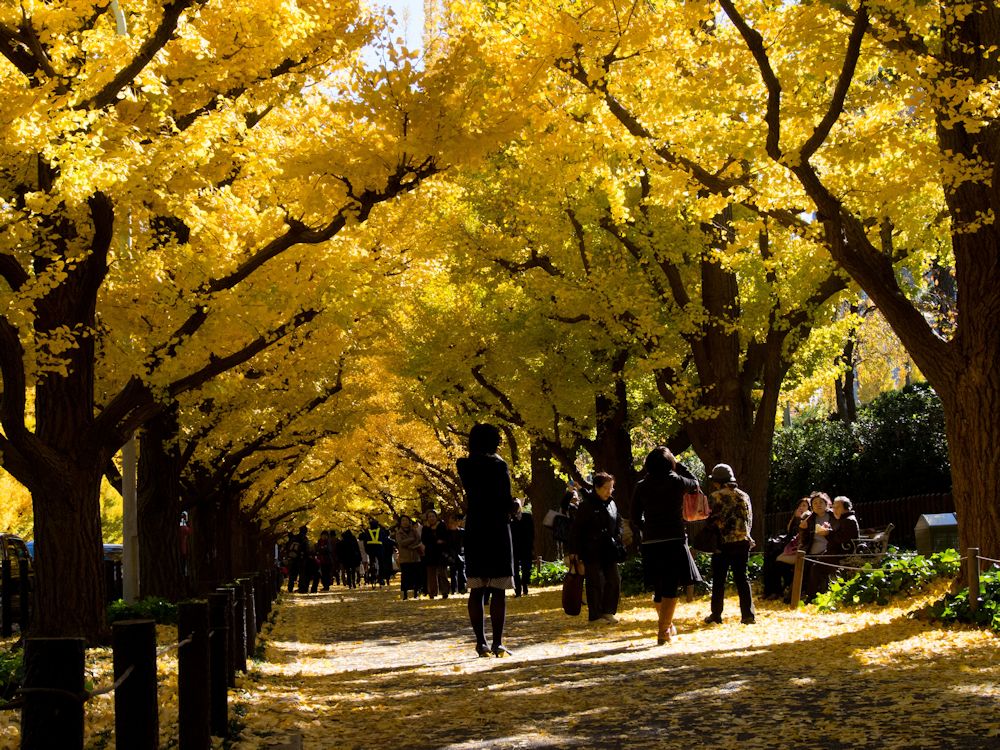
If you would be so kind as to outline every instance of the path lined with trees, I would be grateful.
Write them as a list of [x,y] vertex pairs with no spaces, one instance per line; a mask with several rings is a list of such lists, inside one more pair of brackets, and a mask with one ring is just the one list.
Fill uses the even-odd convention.
[[718,627],[701,624],[708,602],[681,603],[678,624],[681,634],[673,645],[655,647],[655,615],[645,597],[623,599],[619,624],[592,626],[562,613],[556,588],[508,602],[508,639],[513,658],[478,659],[469,638],[463,600],[402,602],[395,591],[364,590],[285,598],[266,647],[266,661],[253,665],[241,699],[250,705],[237,749],[299,736],[305,748],[374,748],[635,748],[690,747],[937,748],[970,749],[992,747],[1000,733],[995,703],[1000,691],[1000,665],[995,637],[969,629],[947,630],[905,616],[916,600],[885,608],[824,615],[761,604],[757,626],[742,626],[735,617]]

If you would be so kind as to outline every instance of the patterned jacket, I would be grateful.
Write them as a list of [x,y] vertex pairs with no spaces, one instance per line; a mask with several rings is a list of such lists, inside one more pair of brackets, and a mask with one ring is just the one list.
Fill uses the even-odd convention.
[[745,492],[735,487],[725,486],[709,495],[709,500],[712,511],[712,518],[721,531],[723,543],[731,543],[752,540],[750,533],[752,526],[752,511],[750,498]]

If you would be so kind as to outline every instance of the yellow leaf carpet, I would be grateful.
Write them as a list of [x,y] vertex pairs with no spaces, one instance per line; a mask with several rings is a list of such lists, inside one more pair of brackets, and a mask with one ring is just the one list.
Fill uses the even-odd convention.
[[1000,748],[1000,641],[990,633],[969,629],[944,629],[905,616],[919,601],[911,599],[895,606],[831,614],[761,604],[756,626],[741,626],[735,597],[726,601],[726,624],[703,626],[708,600],[680,603],[677,641],[656,647],[654,613],[645,597],[623,599],[619,623],[595,625],[562,614],[558,589],[546,589],[519,599],[509,598],[506,643],[515,655],[502,659],[476,657],[464,599],[401,601],[397,589],[285,596],[266,647],[266,660],[256,664],[239,700],[248,706],[239,748],[263,747],[298,736],[304,748],[449,748],[832,748]]
[[[264,627],[265,659],[254,660],[231,696],[231,713],[241,733],[213,747],[393,750],[411,748],[466,750],[477,748],[790,748],[843,750],[861,748],[1000,748],[1000,640],[991,633],[968,628],[944,628],[906,616],[940,591],[894,604],[830,614],[759,602],[757,625],[741,626],[735,596],[726,600],[725,625],[702,625],[709,606],[706,598],[678,605],[678,640],[657,648],[654,615],[646,597],[623,598],[618,624],[594,625],[562,614],[559,589],[534,590],[527,598],[509,598],[506,643],[515,655],[500,659],[475,656],[464,598],[401,601],[397,589],[334,590],[316,595],[283,595],[273,620]],[[170,653],[160,659],[161,746],[177,747],[176,658]],[[87,704],[87,748],[114,748],[112,701],[109,694]],[[110,651],[97,648],[88,653],[88,677],[99,686],[110,679]],[[17,712],[0,712],[0,748],[17,748]],[[174,628],[157,628],[161,644],[177,640]]]

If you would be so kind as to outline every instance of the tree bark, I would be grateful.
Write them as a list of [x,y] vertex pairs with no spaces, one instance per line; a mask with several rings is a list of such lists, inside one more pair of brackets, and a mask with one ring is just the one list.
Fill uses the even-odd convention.
[[142,597],[157,596],[176,601],[191,593],[183,575],[179,541],[180,497],[179,482],[180,458],[172,442],[177,433],[176,409],[172,409],[151,420],[142,431],[140,439],[138,505],[140,568],[140,589]]
[[595,472],[605,471],[615,477],[614,499],[623,516],[629,517],[632,495],[637,479],[634,463],[628,420],[627,389],[624,373],[628,352],[619,352],[612,363],[612,371],[615,377],[612,394],[601,393],[596,396],[596,437],[585,445],[593,460]]
[[527,494],[531,502],[532,513],[535,526],[535,554],[546,560],[554,560],[556,556],[556,547],[551,529],[543,527],[542,523],[549,510],[558,510],[563,495],[566,489],[566,483],[557,476],[550,452],[538,442],[533,442],[530,450],[531,468],[531,478],[527,488]]

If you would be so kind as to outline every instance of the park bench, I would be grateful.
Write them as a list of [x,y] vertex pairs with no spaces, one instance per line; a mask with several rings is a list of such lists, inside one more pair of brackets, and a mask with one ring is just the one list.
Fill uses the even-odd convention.
[[841,561],[845,567],[863,567],[866,563],[876,567],[884,558],[888,550],[890,536],[895,524],[889,523],[886,527],[879,529],[863,529],[858,539],[852,542],[848,553]]

